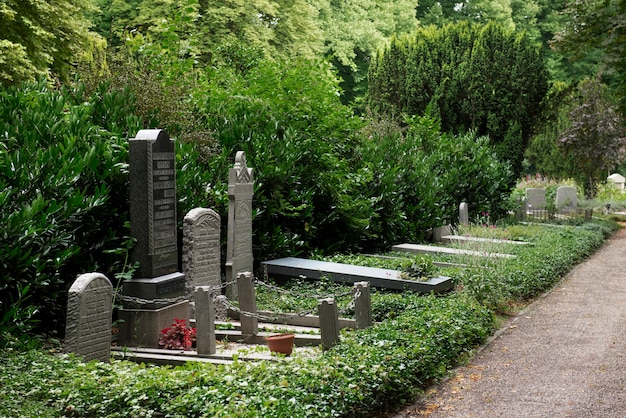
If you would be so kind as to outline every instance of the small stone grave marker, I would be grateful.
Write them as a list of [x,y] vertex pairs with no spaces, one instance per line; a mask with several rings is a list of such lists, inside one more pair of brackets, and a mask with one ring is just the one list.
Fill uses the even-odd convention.
[[568,186],[562,186],[557,189],[556,198],[556,206],[557,210],[564,211],[575,211],[577,208],[577,191],[576,187]]
[[468,206],[466,202],[462,202],[459,206],[459,223],[462,225],[469,225],[469,217]]
[[112,316],[112,286],[107,277],[99,273],[88,273],[79,276],[70,288],[68,297],[65,344],[66,351],[74,353],[87,361],[95,360],[106,361],[110,360]]
[[526,191],[526,206],[527,210],[545,210],[547,205],[546,196],[546,190],[542,188],[527,188]]
[[617,189],[623,191],[625,186],[626,178],[618,173],[614,173],[607,177],[607,181],[614,184]]
[[196,287],[200,286],[213,288],[212,293],[217,293],[221,285],[220,258],[220,217],[214,210],[202,208],[194,208],[184,217],[183,228],[183,270],[186,280],[186,294],[193,300],[194,291]]

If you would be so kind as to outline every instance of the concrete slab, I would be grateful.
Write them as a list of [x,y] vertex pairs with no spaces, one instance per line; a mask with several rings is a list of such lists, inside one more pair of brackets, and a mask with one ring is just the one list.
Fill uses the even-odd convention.
[[425,294],[433,292],[442,293],[453,289],[454,285],[451,278],[442,276],[423,282],[401,279],[401,271],[378,268],[358,266],[346,264],[289,257],[280,259],[262,262],[261,269],[272,277],[286,277],[291,278],[304,277],[314,279],[318,279],[324,276],[336,282],[352,284],[361,281],[366,281],[375,287],[397,290],[410,290]]
[[491,253],[476,251],[458,249],[445,247],[425,245],[404,243],[406,244],[393,245],[392,251],[407,252],[417,254],[434,254],[457,255],[464,255],[497,258],[515,258],[516,256],[511,254],[497,253]]
[[441,242],[446,244],[458,242],[467,242],[486,243],[503,244],[524,245],[528,245],[532,243],[523,241],[519,241],[500,239],[495,239],[476,237],[456,235],[448,235],[446,236],[442,236]]

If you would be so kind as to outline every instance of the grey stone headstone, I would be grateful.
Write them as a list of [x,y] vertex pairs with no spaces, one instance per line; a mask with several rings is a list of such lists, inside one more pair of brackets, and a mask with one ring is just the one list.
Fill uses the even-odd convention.
[[215,316],[215,321],[226,321],[228,317],[228,298],[224,295],[216,295],[213,300],[214,304]]
[[[252,235],[252,202],[254,181],[253,180],[253,169],[247,167],[245,154],[242,150],[236,153],[235,166],[229,170],[229,183],[228,187],[229,201],[226,266],[226,279],[227,283],[233,283],[241,272],[253,272]],[[230,299],[237,299],[237,289],[236,284],[230,284],[225,291]]]
[[186,278],[186,295],[192,295],[196,286],[209,286],[215,289],[221,287],[220,254],[220,217],[214,210],[202,208],[194,208],[184,217],[183,228],[183,272]]
[[65,344],[65,350],[80,356],[86,361],[94,360],[109,361],[110,357],[112,316],[112,284],[102,273],[88,273],[79,276],[70,288],[68,297]]
[[459,223],[462,225],[469,225],[469,217],[468,206],[466,202],[462,202],[459,206]]
[[131,234],[137,241],[132,252],[132,261],[140,262],[138,277],[151,278],[176,272],[178,268],[176,205],[175,146],[166,130],[158,129],[139,130],[134,139],[129,140],[130,178],[130,206]]
[[556,198],[556,206],[557,210],[564,210],[568,211],[577,209],[577,191],[576,187],[570,186],[562,186],[557,189]]
[[545,210],[547,202],[546,199],[546,190],[542,188],[527,188],[526,191],[526,208],[529,210]]

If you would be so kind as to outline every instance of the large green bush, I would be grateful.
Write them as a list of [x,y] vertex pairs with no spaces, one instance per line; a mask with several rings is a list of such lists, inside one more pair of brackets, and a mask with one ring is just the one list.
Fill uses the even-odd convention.
[[[138,123],[129,110],[132,100],[123,94],[107,93],[102,89],[90,97],[85,96],[81,86],[56,90],[42,82],[7,89],[0,93],[0,216],[4,225],[0,237],[0,319],[12,306],[28,297],[28,307],[41,310],[42,325],[48,330],[62,326],[67,289],[77,274],[96,270],[108,273],[117,267],[116,258],[106,251],[121,248],[128,232],[125,223],[128,219],[127,155],[126,136],[129,130],[136,131]],[[20,321],[20,313],[13,311],[0,326],[10,328]]]
[[508,196],[510,172],[508,165],[500,162],[490,146],[487,138],[477,136],[472,132],[462,135],[441,134],[438,123],[429,118],[411,118],[409,127],[403,134],[397,129],[380,127],[367,131],[369,136],[358,149],[367,178],[363,192],[371,203],[374,213],[368,226],[369,232],[376,238],[369,241],[372,247],[385,250],[402,240],[422,241],[427,229],[458,221],[458,207],[461,202],[466,202],[474,214],[484,211],[491,212],[495,217],[504,215],[503,197]]
[[327,63],[294,59],[290,62],[263,61],[248,69],[244,75],[222,70],[212,73],[212,82],[204,104],[204,111],[209,125],[222,149],[222,156],[206,163],[204,170],[212,170],[218,178],[224,179],[237,151],[246,151],[248,166],[255,169],[254,223],[255,255],[265,258],[287,255],[305,255],[315,250],[332,251],[358,247],[362,235],[367,233],[366,228],[370,213],[369,203],[359,196],[360,183],[359,168],[353,164],[352,151],[357,140],[355,133],[360,122],[338,98],[338,82],[331,73]]
[[525,32],[514,32],[495,22],[484,25],[472,25],[463,21],[438,28],[433,26],[421,28],[409,36],[396,37],[380,51],[370,66],[368,100],[373,109],[393,115],[423,115],[429,112],[439,118],[444,132],[461,133],[474,129],[480,135],[489,136],[492,145],[502,160],[510,162],[515,179],[521,171],[523,156],[535,123],[541,112],[541,103],[548,90],[547,72],[538,48]]

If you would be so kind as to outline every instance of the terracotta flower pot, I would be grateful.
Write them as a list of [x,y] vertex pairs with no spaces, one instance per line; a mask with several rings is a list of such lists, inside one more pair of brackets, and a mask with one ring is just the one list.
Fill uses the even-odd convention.
[[268,345],[269,351],[277,353],[281,353],[288,356],[292,353],[294,341],[294,334],[275,334],[277,335],[266,336],[265,339]]

